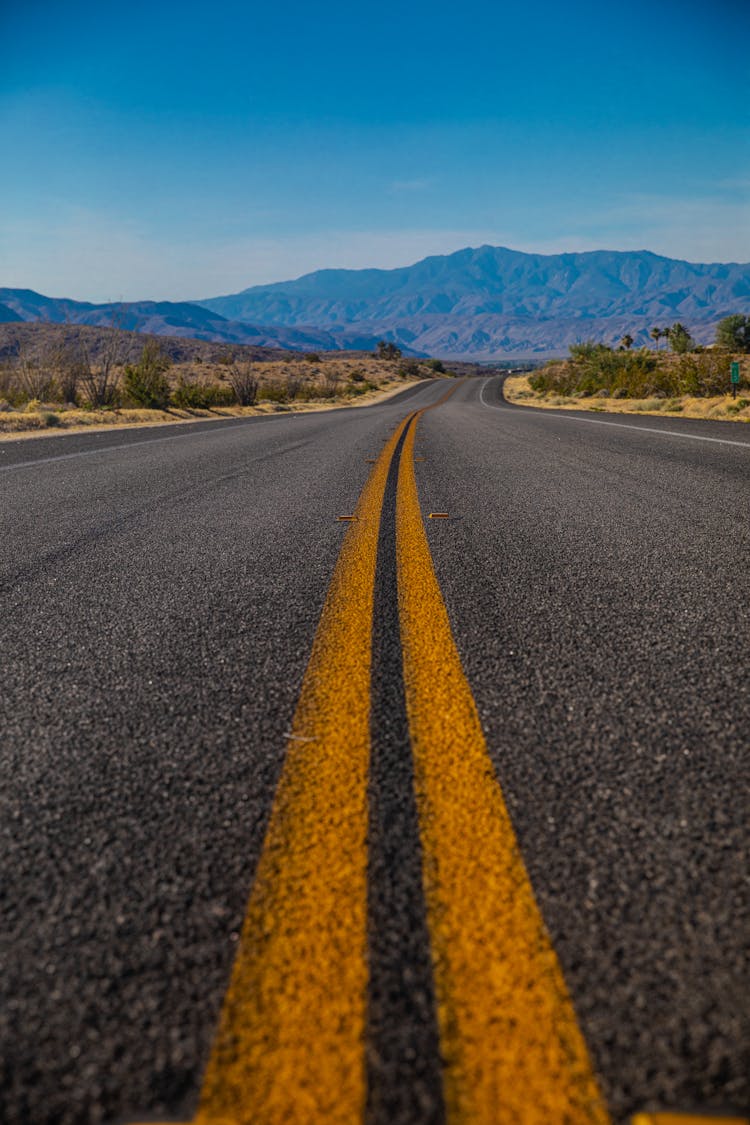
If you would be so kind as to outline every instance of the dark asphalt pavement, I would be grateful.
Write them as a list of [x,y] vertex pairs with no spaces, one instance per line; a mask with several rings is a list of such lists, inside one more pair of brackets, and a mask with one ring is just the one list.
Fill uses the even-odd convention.
[[[8,1125],[90,1125],[191,1116],[234,955],[299,689],[345,526],[335,516],[352,511],[375,457],[401,417],[438,399],[447,385],[439,381],[365,409],[0,443],[2,654],[0,677],[0,1120]],[[423,512],[446,510],[452,519],[426,522],[436,571],[516,833],[614,1121],[642,1108],[750,1110],[750,667],[750,428],[737,424],[562,414],[504,405],[497,380],[470,380],[420,422],[417,474]],[[398,668],[382,628],[374,639],[390,671],[375,680],[381,708],[396,708],[378,759],[385,795],[374,867],[404,862],[403,897],[417,877],[387,835],[389,823],[414,836],[413,811],[385,782],[411,776],[399,759]],[[403,1105],[404,1120],[418,1121],[414,1100],[382,1096],[370,1105]],[[386,993],[396,945],[383,942],[380,981]],[[395,583],[385,574],[377,593],[384,622]],[[412,1070],[435,1086],[429,1062]],[[399,1038],[385,1025],[377,1033],[384,1044]],[[435,1041],[431,1023],[416,1043]],[[437,1098],[424,1121],[441,1116]]]

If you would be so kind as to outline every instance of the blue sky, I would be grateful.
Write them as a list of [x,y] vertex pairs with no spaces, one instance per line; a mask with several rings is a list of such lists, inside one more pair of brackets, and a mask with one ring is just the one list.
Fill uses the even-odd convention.
[[0,284],[90,300],[207,297],[329,266],[393,266],[483,242],[536,251],[643,248],[696,261],[750,261],[750,2],[746,0],[552,0],[359,1],[207,3],[132,0],[126,5],[50,0],[0,4],[0,130],[6,162],[0,181]]

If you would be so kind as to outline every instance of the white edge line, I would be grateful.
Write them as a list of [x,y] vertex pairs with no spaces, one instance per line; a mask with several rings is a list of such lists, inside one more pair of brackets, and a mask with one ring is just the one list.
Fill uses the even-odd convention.
[[[688,440],[695,440],[732,446],[750,450],[750,442],[742,442],[696,434],[665,430],[655,427],[644,427],[625,423],[578,417],[570,417],[560,413],[548,414],[542,409],[538,409],[535,414],[536,417],[547,417],[568,422],[577,422],[608,426],[647,433],[680,438]],[[491,379],[486,379],[480,391],[480,400],[485,407],[497,409],[502,409],[502,407],[487,402],[484,397],[484,390]]]

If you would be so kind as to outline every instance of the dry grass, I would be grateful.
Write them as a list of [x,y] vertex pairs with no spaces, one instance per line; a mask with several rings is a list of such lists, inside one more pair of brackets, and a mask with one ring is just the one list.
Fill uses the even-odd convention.
[[740,393],[735,400],[729,395],[707,397],[681,396],[674,398],[624,399],[603,398],[596,395],[578,397],[536,392],[530,387],[529,376],[507,377],[504,386],[504,393],[508,401],[519,405],[553,409],[584,410],[594,412],[665,415],[727,421],[750,422],[750,395]]

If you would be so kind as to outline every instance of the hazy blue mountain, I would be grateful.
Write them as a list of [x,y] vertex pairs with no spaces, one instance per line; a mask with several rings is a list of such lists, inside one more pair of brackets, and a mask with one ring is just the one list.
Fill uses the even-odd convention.
[[21,321],[22,318],[15,312],[5,304],[0,304],[0,323],[8,323]]
[[649,329],[682,321],[701,343],[711,342],[717,320],[733,312],[750,313],[750,264],[694,264],[640,252],[601,251],[552,255],[531,254],[485,246],[427,259],[395,270],[321,270],[292,281],[249,288],[238,294],[191,302],[140,302],[96,304],[43,296],[30,290],[0,289],[0,319],[93,325],[117,324],[137,332],[305,350],[372,349],[380,337],[396,341],[407,352],[487,361],[500,356],[564,354],[571,343],[591,338],[612,344],[627,332],[639,343],[650,343]]
[[[127,302],[95,304],[62,298],[50,298],[28,289],[0,289],[0,321],[19,321],[118,327],[137,332],[279,348],[332,350],[339,346],[336,338],[324,329],[277,326],[268,328],[247,323],[233,322],[217,313],[190,302]],[[351,339],[365,341],[359,345],[348,342],[342,346],[372,348],[376,341],[359,331],[351,333]]]
[[695,264],[661,257],[646,251],[632,252],[600,251],[551,255],[528,254],[503,248],[485,246],[425,259],[411,266],[390,270],[322,270],[288,282],[252,287],[238,294],[201,300],[202,307],[236,320],[283,326],[314,325],[336,335],[355,326],[372,337],[384,335],[418,351],[434,354],[485,358],[506,353],[563,352],[569,343],[590,337],[611,342],[627,331],[645,343],[650,327],[682,321],[703,341],[712,339],[715,322],[730,312],[750,310],[750,264]]

